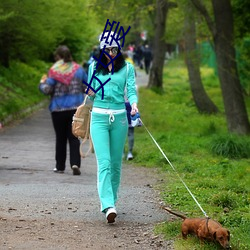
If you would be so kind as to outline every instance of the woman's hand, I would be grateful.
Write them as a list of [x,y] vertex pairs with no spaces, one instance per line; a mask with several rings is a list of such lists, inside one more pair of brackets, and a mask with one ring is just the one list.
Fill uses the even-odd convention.
[[133,116],[134,115],[138,112],[137,103],[133,103],[131,106],[131,115]]
[[48,75],[44,74],[41,79],[40,82],[41,83],[43,84],[43,82],[44,84],[47,79],[47,76]]

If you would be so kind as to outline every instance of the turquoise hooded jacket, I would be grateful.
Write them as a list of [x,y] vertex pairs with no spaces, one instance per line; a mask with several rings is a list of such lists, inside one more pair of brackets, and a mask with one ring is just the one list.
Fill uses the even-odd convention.
[[[89,97],[93,102],[93,107],[108,109],[112,109],[116,110],[125,108],[124,93],[126,93],[128,99],[130,104],[137,103],[138,101],[136,87],[136,82],[134,66],[126,61],[126,65],[117,72],[111,73],[104,75],[99,73],[95,73],[95,77],[99,79],[92,78],[96,63],[97,62],[93,62],[89,67],[88,76],[88,83],[95,91],[99,88],[94,97]],[[107,83],[100,89],[101,83],[103,85],[107,80]],[[108,81],[109,77],[111,79]]]

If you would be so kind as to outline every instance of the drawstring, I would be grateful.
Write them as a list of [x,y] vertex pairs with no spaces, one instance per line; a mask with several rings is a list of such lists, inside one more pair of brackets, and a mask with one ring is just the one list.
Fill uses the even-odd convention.
[[115,110],[111,109],[106,109],[95,107],[93,107],[92,112],[94,113],[105,114],[109,115],[109,125],[115,121],[115,114],[119,114],[124,113],[127,111],[124,109]]
[[111,113],[110,111],[109,116],[109,124],[110,124],[115,121],[115,118],[112,111]]
[[106,109],[95,107],[93,107],[92,112],[95,113],[104,114],[109,115],[109,125],[115,121],[115,114],[119,114],[124,113],[127,111],[124,109],[115,110],[111,109]]

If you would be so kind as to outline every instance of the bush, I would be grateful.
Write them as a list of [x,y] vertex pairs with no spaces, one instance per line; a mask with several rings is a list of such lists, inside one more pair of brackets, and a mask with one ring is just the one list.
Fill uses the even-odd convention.
[[227,135],[225,136],[220,136],[213,139],[211,144],[211,150],[213,154],[233,159],[248,158],[249,158],[250,154],[250,150],[249,141],[247,143],[247,138],[242,138],[238,136],[234,135]]

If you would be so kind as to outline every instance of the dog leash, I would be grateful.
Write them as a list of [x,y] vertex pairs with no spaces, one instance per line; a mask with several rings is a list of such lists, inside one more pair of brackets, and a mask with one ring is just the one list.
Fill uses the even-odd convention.
[[197,200],[188,187],[180,176],[175,168],[163,151],[159,145],[150,132],[145,125],[141,119],[142,118],[139,118],[141,122],[150,136],[153,141],[160,151],[169,164],[176,173],[179,178],[187,190],[198,206],[205,216],[205,217],[209,218],[209,217],[203,209]]

